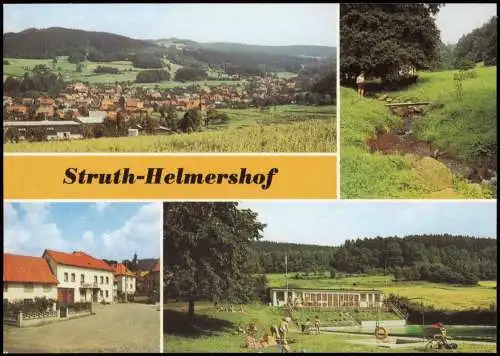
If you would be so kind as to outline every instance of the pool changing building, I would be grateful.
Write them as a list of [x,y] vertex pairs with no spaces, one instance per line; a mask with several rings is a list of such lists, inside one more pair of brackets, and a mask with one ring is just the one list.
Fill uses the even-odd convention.
[[296,307],[314,307],[337,308],[362,308],[371,309],[383,307],[383,292],[376,290],[339,290],[317,289],[295,288],[269,288],[270,305],[279,307],[283,306],[290,302]]

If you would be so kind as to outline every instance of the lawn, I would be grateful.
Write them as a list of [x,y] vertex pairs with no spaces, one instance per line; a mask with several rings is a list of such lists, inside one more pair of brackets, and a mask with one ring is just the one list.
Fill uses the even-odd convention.
[[[471,184],[451,173],[445,165],[428,157],[423,159],[410,155],[386,155],[370,152],[366,140],[376,136],[377,132],[387,131],[403,122],[401,118],[391,114],[383,101],[367,98],[359,98],[354,90],[341,87],[341,143],[342,151],[340,163],[341,167],[341,193],[344,198],[494,198],[494,192],[490,187],[478,184]],[[452,154],[462,162],[469,163],[496,147],[496,67],[483,68],[476,68],[477,77],[463,81],[463,95],[461,99],[457,99],[453,77],[456,71],[421,73],[419,82],[405,90],[387,94],[398,102],[407,100],[428,101],[434,103],[426,111],[425,116],[414,123],[414,132],[418,138],[430,141],[438,147]]]
[[255,109],[235,110],[230,109],[226,110],[230,118],[229,124],[209,126],[207,131],[188,134],[178,134],[162,136],[150,136],[106,138],[53,142],[23,142],[15,144],[10,143],[4,144],[4,151],[9,152],[335,152],[336,146],[335,106],[318,107],[284,106],[261,111]]
[[[262,335],[272,325],[278,323],[283,316],[278,309],[257,304],[244,306],[243,312],[217,312],[211,304],[200,302],[195,304],[195,313],[194,328],[187,323],[185,309],[187,304],[183,303],[169,302],[164,307],[164,352],[252,352],[244,347],[246,341],[246,337],[234,331],[239,327],[245,328],[251,320],[256,323],[258,330],[258,335]],[[293,352],[391,352],[391,349],[377,347],[372,335],[349,335],[323,332],[319,335],[302,335],[296,327],[292,325],[289,332],[290,346]],[[459,341],[459,352],[495,352],[496,344],[476,344]],[[397,349],[392,352],[425,352],[425,348],[413,348]],[[272,346],[262,351],[267,352],[282,352],[277,346]],[[372,345],[358,344],[352,342],[355,341],[372,343]]]
[[[288,283],[290,287],[335,289],[333,288],[354,289],[374,289],[383,291],[386,294],[392,293],[400,296],[409,298],[422,297],[424,305],[446,310],[465,310],[480,307],[485,308],[489,308],[490,304],[496,301],[496,281],[481,281],[478,286],[459,286],[437,283],[414,281],[416,282],[396,282],[392,280],[392,276],[358,276],[337,278],[333,279],[329,278],[315,279],[295,279],[291,278],[295,274],[289,274]],[[269,287],[281,287],[286,285],[286,281],[283,274],[268,274]]]

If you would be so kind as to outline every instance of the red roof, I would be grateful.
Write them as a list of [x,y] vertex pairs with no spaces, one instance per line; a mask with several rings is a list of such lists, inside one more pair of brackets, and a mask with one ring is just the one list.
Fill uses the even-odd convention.
[[122,275],[126,276],[130,276],[134,277],[135,276],[124,264],[120,263],[118,264],[113,266],[114,271],[114,275],[118,276]]
[[29,283],[52,284],[57,284],[59,283],[57,279],[52,273],[46,260],[39,257],[26,256],[4,253],[3,260],[3,282]]
[[155,272],[160,272],[160,261],[158,260],[155,265],[152,271]]
[[103,261],[95,258],[85,253],[80,251],[76,251],[72,253],[68,253],[60,252],[52,250],[47,250],[44,252],[44,256],[46,255],[53,259],[57,263],[63,265],[72,266],[91,269],[104,270],[113,272],[113,268]]

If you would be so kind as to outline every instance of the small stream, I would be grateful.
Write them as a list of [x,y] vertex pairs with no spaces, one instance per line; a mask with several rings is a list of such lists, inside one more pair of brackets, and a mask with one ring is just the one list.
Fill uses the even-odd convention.
[[497,177],[496,152],[494,157],[485,157],[480,159],[472,166],[459,161],[449,153],[443,151],[426,141],[418,139],[413,132],[413,121],[423,119],[422,110],[411,106],[406,107],[399,107],[390,109],[393,113],[403,118],[403,125],[399,128],[395,128],[390,132],[379,132],[376,137],[368,140],[367,143],[371,152],[380,152],[386,154],[412,154],[421,157],[431,157],[446,165],[451,172],[467,180],[471,183],[486,183],[491,184],[496,188]]

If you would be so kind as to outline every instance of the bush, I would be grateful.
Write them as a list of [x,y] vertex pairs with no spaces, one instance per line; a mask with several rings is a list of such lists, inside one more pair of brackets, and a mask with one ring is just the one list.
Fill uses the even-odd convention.
[[56,301],[52,299],[48,299],[44,297],[40,298],[36,297],[33,301],[26,301],[4,302],[3,306],[4,308],[4,312],[9,311],[7,312],[12,312],[16,313],[21,311],[24,312],[37,312],[46,311],[52,308]]
[[105,73],[110,74],[117,74],[119,73],[119,69],[114,67],[103,66],[99,66],[94,69],[95,74],[100,74]]
[[185,82],[188,81],[192,81],[205,80],[208,76],[205,70],[197,68],[184,67],[178,69],[174,77],[175,81]]
[[149,70],[145,71],[142,71],[137,74],[135,82],[140,83],[151,83],[156,82],[167,81],[171,79],[170,74],[168,71],[164,70]]
[[10,62],[7,60],[3,60],[3,65],[10,65]]
[[456,68],[462,70],[467,70],[475,68],[476,64],[471,60],[467,59],[463,59],[457,63]]

